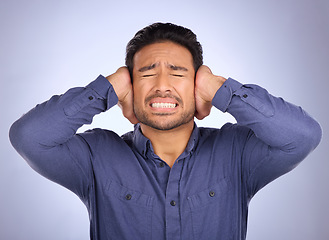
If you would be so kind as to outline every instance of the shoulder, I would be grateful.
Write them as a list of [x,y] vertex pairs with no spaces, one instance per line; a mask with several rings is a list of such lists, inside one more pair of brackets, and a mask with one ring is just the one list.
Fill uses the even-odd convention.
[[96,144],[100,144],[102,145],[107,143],[111,143],[112,145],[116,143],[122,144],[123,143],[127,143],[131,141],[132,136],[132,132],[129,132],[123,135],[124,136],[119,136],[118,134],[113,131],[105,129],[97,128],[89,130],[88,130],[82,133],[77,134],[78,136],[82,138],[88,143],[92,145]]
[[131,147],[131,133],[129,132],[120,137],[116,132],[110,130],[98,128],[94,129],[85,131],[85,132],[77,134],[77,136],[88,145],[89,149],[94,155],[98,155],[107,154],[118,152],[128,152]]
[[128,132],[121,136],[121,139],[130,147],[132,146],[133,142],[133,137],[134,133],[135,132],[132,131]]
[[250,128],[236,124],[231,123],[227,123],[220,128],[199,127],[200,136],[202,141],[207,141],[205,142],[213,141],[217,141],[234,142],[238,141],[241,142],[245,142],[250,136],[254,134],[252,130]]
[[230,134],[228,135],[235,134],[247,133],[252,130],[251,129],[247,127],[236,124],[230,123],[226,123],[220,128],[201,127],[198,127],[200,134],[200,135],[205,137],[217,135],[225,135]]

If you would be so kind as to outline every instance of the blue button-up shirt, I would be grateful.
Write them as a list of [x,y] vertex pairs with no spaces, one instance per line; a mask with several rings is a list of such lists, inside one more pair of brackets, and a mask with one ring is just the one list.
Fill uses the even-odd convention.
[[270,94],[264,89],[255,85],[244,85],[230,78],[224,84],[217,92],[213,100],[213,105],[221,111],[230,113],[237,119],[237,124],[226,124],[221,129],[207,128],[199,128],[195,126],[185,151],[180,155],[171,168],[155,154],[151,142],[142,133],[138,124],[133,131],[121,136],[109,130],[96,129],[80,134],[76,134],[77,129],[84,124],[91,122],[94,115],[107,110],[116,104],[118,100],[113,88],[103,75],[84,88],[74,88],[62,95],[53,97],[48,101],[37,106],[14,123],[10,131],[10,139],[16,149],[37,172],[69,189],[79,196],[88,209],[91,227],[91,239],[97,240],[114,239],[157,239],[232,240],[245,239],[247,226],[247,215],[249,202],[256,192],[271,181],[292,169],[316,147],[321,137],[321,129],[318,123],[300,108]]

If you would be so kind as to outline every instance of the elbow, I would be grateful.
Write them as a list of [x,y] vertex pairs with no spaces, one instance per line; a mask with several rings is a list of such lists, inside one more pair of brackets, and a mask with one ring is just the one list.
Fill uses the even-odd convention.
[[282,150],[290,155],[290,154],[294,154],[297,159],[303,159],[316,148],[319,144],[322,138],[322,129],[319,123],[312,118],[308,118],[303,124],[295,125],[290,124],[289,129],[286,131],[293,130],[289,132],[291,133],[286,135],[289,139],[288,144],[285,144]]
[[34,130],[30,128],[32,127],[27,122],[23,121],[24,115],[23,117],[14,122],[11,126],[9,130],[9,139],[12,145],[15,149],[22,157],[26,159],[26,157],[32,148],[34,148],[34,141],[32,135],[32,131]]
[[319,123],[312,119],[312,121],[308,121],[308,124],[299,127],[294,129],[294,132],[291,132],[290,138],[292,139],[290,143],[286,144],[281,150],[282,155],[280,155],[280,158],[291,162],[292,169],[296,166],[310,154],[319,144],[321,140],[322,136],[322,131],[321,127]]
[[304,128],[300,130],[302,134],[300,140],[300,146],[299,148],[307,154],[313,151],[319,144],[322,138],[322,129],[319,123],[313,119],[311,119],[306,126],[302,127]]
[[11,126],[9,130],[9,139],[12,145],[16,150],[17,152],[21,153],[22,146],[25,141],[24,140],[25,136],[24,131],[24,125],[22,124],[20,124],[20,119],[16,120]]
[[313,149],[315,149],[319,144],[322,138],[322,129],[320,125],[317,121],[314,121],[314,124],[312,132],[313,132],[312,137],[311,137],[313,145]]

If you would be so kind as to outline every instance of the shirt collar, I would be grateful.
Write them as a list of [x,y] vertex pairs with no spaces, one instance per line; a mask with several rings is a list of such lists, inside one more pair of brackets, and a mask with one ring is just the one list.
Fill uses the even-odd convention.
[[[133,137],[133,144],[137,151],[145,158],[146,158],[147,151],[153,151],[150,140],[143,135],[141,130],[140,127],[139,123],[135,124],[134,128]],[[198,141],[200,133],[199,134],[199,129],[196,124],[195,122],[194,124],[194,128],[191,135],[186,148],[179,158],[179,159],[187,157],[189,154],[193,153]]]
[[145,158],[146,156],[147,150],[150,143],[150,140],[143,135],[141,130],[140,127],[139,123],[134,125],[133,144],[139,153]]

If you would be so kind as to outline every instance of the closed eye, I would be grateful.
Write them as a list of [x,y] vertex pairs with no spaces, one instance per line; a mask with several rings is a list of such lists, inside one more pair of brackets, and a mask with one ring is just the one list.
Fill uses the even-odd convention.
[[171,74],[172,76],[177,77],[184,77],[184,75],[176,74]]
[[145,74],[147,75],[142,75],[142,77],[151,77],[156,75],[154,74]]

